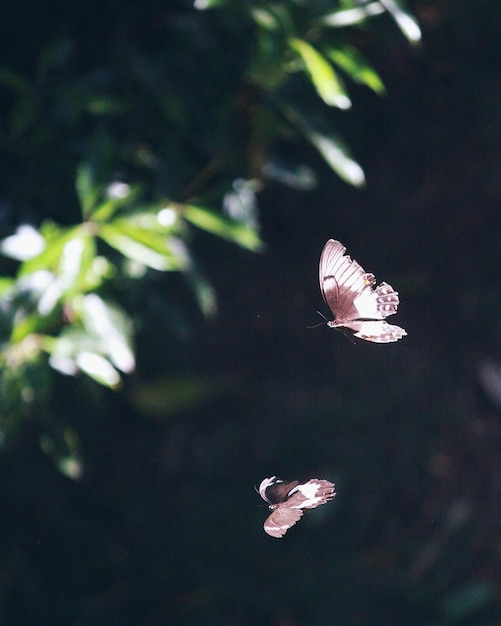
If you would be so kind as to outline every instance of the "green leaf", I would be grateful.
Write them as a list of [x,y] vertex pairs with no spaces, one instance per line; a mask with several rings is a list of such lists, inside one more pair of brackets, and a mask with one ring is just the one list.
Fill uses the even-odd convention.
[[61,256],[67,243],[74,239],[82,235],[82,225],[66,229],[62,229],[56,226],[51,222],[47,227],[47,235],[42,228],[42,234],[46,242],[45,249],[38,255],[24,262],[19,269],[19,276],[24,276],[42,270],[48,270],[56,272],[59,266]]
[[255,229],[251,228],[246,224],[222,215],[212,210],[206,208],[193,205],[185,205],[181,214],[184,219],[201,229],[231,241],[247,249],[254,251],[259,251],[262,247],[262,243]]
[[161,271],[176,271],[182,269],[186,264],[186,259],[180,247],[175,248],[176,241],[150,229],[143,228],[135,224],[132,219],[122,218],[116,220],[109,224],[100,224],[98,234],[104,241],[130,259],[154,269]]
[[73,324],[64,328],[58,337],[44,336],[42,340],[43,349],[50,354],[50,363],[52,367],[68,375],[76,375],[80,369],[102,384],[114,387],[120,380],[117,369],[129,374],[135,367],[135,359],[132,347],[133,325],[128,315],[119,307],[104,300],[95,294],[89,294],[80,298],[75,298],[73,304]]
[[131,186],[126,183],[116,181],[108,185],[106,189],[106,198],[98,203],[92,211],[91,216],[93,222],[106,222],[119,210],[124,207],[131,206],[138,198],[141,191],[139,187],[135,186]]
[[119,386],[121,379],[117,371],[108,360],[98,354],[90,352],[84,352],[77,355],[76,362],[80,370],[92,378],[100,384],[111,388],[115,388]]
[[347,109],[351,107],[351,102],[336,72],[327,59],[307,42],[298,38],[294,37],[289,39],[289,44],[300,56],[305,66],[307,72],[318,94],[326,104],[337,107],[341,109]]
[[16,285],[16,281],[12,278],[2,277],[0,277],[0,296],[4,296],[9,293],[12,292],[13,287]]
[[96,184],[92,166],[88,161],[80,164],[77,169],[75,184],[77,193],[82,210],[82,214],[86,220],[91,214],[103,192],[103,186]]
[[88,289],[90,280],[90,285],[93,286],[97,283],[92,278],[92,266],[96,256],[96,245],[94,237],[90,236],[82,229],[69,241],[65,245],[62,251],[59,264],[58,274],[62,292],[64,294],[77,294]]
[[401,0],[380,0],[381,4],[391,15],[406,38],[412,43],[418,43],[421,39],[421,30],[415,18],[405,9]]
[[339,67],[356,82],[364,84],[378,94],[383,94],[386,90],[378,74],[365,58],[353,47],[348,46],[344,46],[337,48],[332,48],[326,51],[327,56]]
[[95,294],[88,294],[80,300],[78,308],[84,328],[89,336],[98,338],[99,353],[108,357],[115,366],[122,371],[128,373],[132,372],[135,367],[135,359],[131,348],[132,342],[133,325],[128,315],[121,308],[106,301]]
[[358,187],[364,186],[366,182],[364,172],[360,166],[351,156],[349,150],[343,141],[331,134],[321,134],[311,129],[305,129],[306,134],[310,140],[317,148],[326,161],[339,176],[348,183]]
[[33,258],[40,254],[44,250],[46,245],[44,239],[40,233],[30,225],[22,224],[17,229],[15,234],[7,237],[0,242],[0,251],[6,256],[21,261],[25,261]]
[[202,273],[196,269],[194,263],[191,263],[187,270],[183,273],[192,290],[199,306],[205,317],[208,318],[215,316],[217,312],[217,297],[214,289]]
[[318,20],[322,24],[338,28],[349,26],[365,22],[371,17],[384,13],[384,8],[378,0],[355,8],[342,9],[331,12]]
[[282,108],[285,114],[301,131],[318,150],[331,168],[344,180],[348,183],[358,187],[365,186],[365,175],[360,165],[352,158],[348,148],[340,139],[329,132],[324,131],[322,125],[318,120],[307,113],[300,112],[293,104],[287,103],[282,103]]

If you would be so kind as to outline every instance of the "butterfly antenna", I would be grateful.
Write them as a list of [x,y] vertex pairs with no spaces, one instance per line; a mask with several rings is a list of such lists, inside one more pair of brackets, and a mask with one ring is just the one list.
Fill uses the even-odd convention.
[[307,326],[308,329],[312,329],[320,326],[323,325],[329,321],[320,311],[317,311],[317,312],[325,321],[312,326]]

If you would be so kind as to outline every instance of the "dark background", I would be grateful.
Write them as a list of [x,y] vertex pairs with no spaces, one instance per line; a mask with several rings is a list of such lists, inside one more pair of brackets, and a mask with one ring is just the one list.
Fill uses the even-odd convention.
[[[80,434],[84,472],[77,482],[61,475],[39,446],[40,425],[34,420],[24,425],[0,456],[0,624],[99,625],[205,624],[294,626],[299,625],[491,625],[501,623],[501,406],[500,402],[501,300],[498,271],[501,264],[501,6],[495,1],[412,2],[423,31],[423,45],[411,47],[393,25],[387,25],[372,42],[371,57],[386,85],[387,95],[380,99],[360,86],[352,88],[353,109],[334,118],[367,175],[367,187],[357,191],[338,179],[305,141],[276,147],[279,154],[315,167],[320,183],[314,191],[299,191],[268,180],[258,198],[264,253],[253,254],[201,232],[193,235],[193,247],[218,296],[218,316],[206,321],[175,276],[150,277],[141,306],[137,295],[127,292],[138,321],[138,370],[118,392],[97,390],[93,382],[59,377],[52,391],[53,420],[67,422]],[[74,72],[91,65],[107,40],[106,56],[120,55],[120,36],[133,27],[147,54],[153,33],[160,37],[170,12],[191,10],[182,3],[149,3],[141,8],[105,2],[59,6],[10,3],[1,45],[5,65],[31,73],[46,43],[64,34],[84,42]],[[317,309],[328,316],[318,288],[317,267],[322,246],[329,237],[343,241],[353,259],[398,290],[401,302],[395,321],[409,333],[397,344],[379,345],[351,340],[319,323]],[[4,234],[23,219],[74,222],[72,164],[54,151],[44,157],[42,126],[16,154],[4,148]],[[289,479],[327,478],[337,484],[335,502],[310,513],[280,541],[267,537],[261,528],[268,511],[252,487],[274,473]],[[203,394],[189,386],[184,404],[178,400],[186,380],[199,381]],[[47,170],[60,174],[58,187],[47,176]],[[63,145],[74,140],[70,132],[57,138]],[[174,400],[151,408],[157,396]]]

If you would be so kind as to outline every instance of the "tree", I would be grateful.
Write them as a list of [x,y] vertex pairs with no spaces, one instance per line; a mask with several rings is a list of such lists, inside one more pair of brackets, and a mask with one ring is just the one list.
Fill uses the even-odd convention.
[[[382,81],[362,52],[385,15],[391,16],[411,43],[419,40],[419,27],[399,3],[390,0],[360,3],[348,0],[332,6],[324,3],[212,1],[173,4],[164,10],[151,4],[144,12],[128,5],[120,15],[107,14],[107,28],[82,38],[91,11],[84,10],[71,17],[60,16],[52,28],[52,41],[24,52],[25,68],[17,67],[15,47],[0,77],[7,92],[4,102],[9,108],[1,148],[4,159],[11,164],[10,181],[3,193],[15,210],[3,228],[17,228],[3,239],[2,252],[19,264],[5,263],[2,284],[2,408],[4,432],[6,436],[28,418],[51,424],[52,386],[56,371],[67,376],[86,375],[104,387],[118,388],[135,367],[134,320],[148,323],[140,302],[160,271],[181,273],[205,317],[216,312],[216,294],[190,246],[197,228],[256,252],[261,249],[256,194],[268,178],[276,178],[294,187],[308,189],[316,184],[313,166],[279,159],[280,148],[304,136],[338,175],[351,185],[364,185],[364,174],[336,130],[340,118],[330,110],[346,111],[352,106],[346,80],[365,85],[378,94],[385,93]],[[49,428],[54,458],[75,471],[75,459],[64,418]]]

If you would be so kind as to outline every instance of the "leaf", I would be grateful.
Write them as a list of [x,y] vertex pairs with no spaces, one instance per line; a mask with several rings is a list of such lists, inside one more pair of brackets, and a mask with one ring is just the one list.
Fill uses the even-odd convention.
[[350,46],[343,46],[338,48],[332,48],[326,51],[328,57],[356,82],[364,84],[378,94],[383,94],[386,90],[378,74],[365,58],[354,48]]
[[88,294],[80,300],[79,310],[84,328],[89,336],[99,338],[98,351],[109,358],[116,367],[127,374],[135,369],[135,359],[131,348],[132,342],[133,325],[128,315],[120,308],[104,300],[95,294]]
[[116,370],[108,360],[98,354],[87,352],[82,352],[77,357],[76,362],[80,370],[82,371],[99,383],[110,388],[115,388],[120,384],[121,380],[120,376]]
[[88,289],[90,281],[90,286],[94,287],[96,283],[95,271],[92,271],[92,266],[96,257],[96,246],[94,238],[82,230],[73,238],[64,245],[60,259],[58,274],[61,287],[64,294],[72,294],[79,293]]
[[136,225],[130,218],[120,218],[109,224],[100,224],[98,234],[104,241],[130,259],[160,271],[176,271],[182,269],[186,264],[186,259],[179,249],[175,248],[175,240],[155,232],[151,229],[142,228]]
[[14,235],[9,236],[2,240],[0,244],[1,252],[6,256],[21,261],[25,261],[35,257],[45,250],[45,243],[44,239],[36,229],[29,225],[23,224],[18,227]]
[[39,254],[23,263],[19,270],[19,276],[25,276],[38,271],[50,270],[56,272],[59,266],[61,256],[67,243],[73,239],[82,236],[82,225],[66,229],[55,226],[51,221],[42,228],[42,234],[45,240],[45,249]]
[[320,122],[307,114],[300,111],[293,104],[283,103],[283,111],[293,124],[297,126],[317,149],[332,169],[344,180],[348,183],[358,187],[365,185],[365,175],[360,165],[352,158],[348,149],[342,141],[331,133],[324,131]]
[[193,263],[191,263],[187,270],[183,273],[188,282],[194,294],[200,308],[205,317],[208,318],[215,316],[217,312],[217,300],[215,290],[202,273],[196,269]]
[[357,187],[365,186],[365,176],[363,171],[359,164],[351,158],[348,148],[339,138],[331,134],[320,134],[310,129],[306,129],[306,133],[310,140],[317,148],[327,162],[340,177],[347,182]]
[[106,189],[106,198],[98,203],[92,211],[91,216],[93,222],[104,222],[109,221],[112,216],[121,208],[132,205],[137,199],[140,193],[140,187],[134,186],[118,181],[116,181],[109,184]]
[[289,45],[299,54],[302,59],[308,74],[318,94],[326,104],[337,107],[341,109],[347,109],[351,107],[351,102],[340,80],[331,64],[326,60],[324,56],[320,53],[307,42],[298,38],[294,37],[289,39]]
[[89,217],[103,192],[103,187],[96,184],[95,178],[93,173],[93,169],[90,163],[86,162],[80,164],[77,169],[75,184],[76,189],[82,210],[82,213],[85,219]]
[[384,8],[378,0],[355,8],[341,9],[330,13],[322,17],[319,21],[322,24],[334,27],[344,27],[366,22],[370,17],[384,13]]
[[246,224],[224,216],[212,210],[206,208],[193,205],[185,205],[181,215],[185,219],[201,229],[231,241],[245,248],[253,251],[257,251],[261,249],[262,243],[255,229],[251,228]]
[[391,15],[406,38],[412,43],[418,43],[421,39],[421,30],[415,18],[405,9],[401,0],[380,0],[381,4]]

